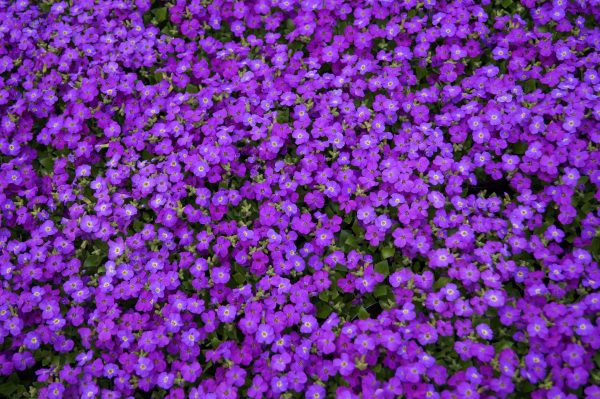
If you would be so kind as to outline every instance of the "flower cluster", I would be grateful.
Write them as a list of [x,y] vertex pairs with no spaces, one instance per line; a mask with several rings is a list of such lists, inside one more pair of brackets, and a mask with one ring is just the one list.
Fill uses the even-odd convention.
[[600,398],[600,98],[600,2],[596,0],[401,0],[173,0],[169,3],[146,0],[0,1],[0,397],[77,398],[308,398],[533,398],[534,399]]

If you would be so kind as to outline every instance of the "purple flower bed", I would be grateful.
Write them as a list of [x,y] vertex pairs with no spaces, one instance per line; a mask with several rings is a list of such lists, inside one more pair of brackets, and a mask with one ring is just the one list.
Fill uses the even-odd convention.
[[257,398],[355,399],[600,398],[600,99],[600,2],[596,0],[517,1],[367,0],[174,0],[170,2],[141,0],[0,1],[0,398]]

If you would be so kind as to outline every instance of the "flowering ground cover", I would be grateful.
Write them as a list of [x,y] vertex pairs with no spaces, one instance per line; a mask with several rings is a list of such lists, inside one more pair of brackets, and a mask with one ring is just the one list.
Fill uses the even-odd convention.
[[596,0],[517,1],[369,0],[174,0],[170,2],[143,0],[0,1],[0,398],[341,398],[456,398],[600,398],[600,212],[600,2]]

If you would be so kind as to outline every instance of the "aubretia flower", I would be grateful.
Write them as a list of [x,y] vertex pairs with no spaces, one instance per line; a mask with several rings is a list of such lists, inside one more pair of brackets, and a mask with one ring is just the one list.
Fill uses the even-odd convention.
[[571,56],[571,50],[566,46],[562,46],[556,49],[556,57],[560,60],[565,60],[570,58]]
[[358,219],[364,222],[365,223],[369,223],[375,220],[376,216],[372,207],[368,206],[358,210],[357,215]]
[[375,277],[369,274],[366,274],[362,277],[357,279],[355,283],[356,289],[360,292],[362,293],[371,292],[374,290],[376,282]]
[[123,239],[120,237],[115,241],[109,241],[108,244],[109,248],[109,252],[108,257],[112,260],[119,257],[120,256],[125,252],[125,248]]
[[453,257],[447,250],[443,249],[432,251],[430,258],[430,263],[432,267],[447,267],[453,261]]
[[560,243],[565,235],[563,231],[557,228],[555,225],[550,225],[552,226],[549,226],[544,235],[547,240],[552,240],[558,242],[556,243]]
[[446,297],[446,300],[450,301],[454,301],[456,299],[460,296],[460,292],[458,290],[456,285],[454,284],[449,284],[444,287],[443,291]]
[[547,328],[546,323],[542,318],[536,317],[537,318],[532,318],[529,322],[527,326],[527,331],[531,337],[539,337],[543,338],[547,336],[548,332]]
[[308,389],[305,394],[305,398],[308,399],[321,399],[325,398],[325,394],[326,394],[325,390],[321,385],[313,384]]
[[583,361],[582,357],[584,353],[583,349],[580,345],[574,344],[569,344],[566,348],[562,353],[562,358],[569,366],[574,367],[580,365]]
[[400,320],[405,321],[409,321],[414,319],[415,318],[415,314],[414,310],[415,306],[411,303],[406,303],[408,304],[404,304],[401,310],[399,310],[399,316]]
[[174,375],[170,373],[164,372],[163,372],[158,375],[157,380],[157,385],[162,388],[165,389],[169,389],[172,387],[174,379]]
[[192,346],[196,345],[200,334],[199,334],[198,330],[197,330],[193,328],[182,333],[184,339],[183,342],[185,345]]
[[270,344],[274,339],[274,334],[273,329],[270,325],[261,324],[258,328],[257,332],[256,333],[256,338],[257,342],[262,343]]
[[492,307],[497,308],[498,308],[504,305],[505,301],[505,297],[503,292],[495,290],[488,290],[484,295],[484,299],[487,304]]
[[137,361],[136,368],[136,373],[141,377],[145,377],[149,375],[154,368],[154,365],[152,361],[146,357],[139,357]]
[[82,230],[86,232],[91,233],[96,231],[98,227],[97,219],[93,216],[89,215],[84,215],[81,219],[80,225]]
[[359,353],[363,354],[368,353],[366,352],[375,348],[374,340],[368,336],[364,334],[360,334],[355,338],[354,342],[356,347],[359,352]]
[[509,57],[509,53],[507,49],[500,47],[496,47],[492,52],[494,59],[497,60],[505,59]]
[[344,353],[342,353],[340,357],[340,358],[334,360],[334,366],[339,369],[340,374],[343,376],[347,376],[351,374],[354,369],[354,362],[349,358],[348,354]]
[[54,399],[59,399],[63,397],[63,392],[64,394],[65,389],[64,385],[58,382],[54,382],[47,386],[48,397]]
[[482,339],[487,340],[491,340],[493,337],[493,332],[490,327],[486,324],[479,324],[476,329],[478,334]]
[[224,306],[220,306],[217,311],[217,313],[219,320],[225,323],[228,323],[233,321],[236,317],[237,309],[235,306],[229,304]]
[[323,228],[319,229],[317,229],[315,233],[316,237],[316,244],[321,247],[323,247],[327,246],[332,242],[333,238],[333,236],[331,232]]
[[286,391],[288,386],[288,380],[284,377],[277,377],[272,380],[272,382],[271,386],[274,391],[278,393],[281,393]]
[[34,350],[39,348],[41,343],[39,335],[33,332],[31,332],[26,335],[25,340],[25,345],[27,349]]
[[310,334],[311,333],[317,328],[317,320],[312,316],[311,316],[306,315],[302,317],[300,330],[301,332]]
[[198,160],[193,164],[191,169],[195,176],[200,177],[205,177],[209,171],[209,167],[208,163],[202,160]]
[[58,231],[53,222],[51,221],[45,221],[40,227],[40,234],[43,238],[44,237],[50,236],[54,234]]
[[[153,1],[3,2],[0,53],[0,313],[0,377],[11,382],[6,395],[28,391],[34,385],[40,397],[122,398],[134,395],[178,398],[271,398],[291,396],[340,399],[409,397],[446,398],[512,397],[565,398],[597,395],[594,357],[597,347],[600,276],[596,254],[600,176],[600,114],[598,54],[600,10],[593,1],[511,2],[363,1],[280,0],[228,1],[179,0],[166,7]],[[46,368],[39,359],[63,359]]]
[[211,276],[213,280],[216,284],[225,284],[229,281],[230,277],[228,268],[224,267],[216,267],[218,268],[213,268],[211,271]]
[[376,218],[375,223],[375,224],[379,230],[380,231],[384,231],[384,232],[390,229],[391,227],[391,220],[385,215],[381,215]]

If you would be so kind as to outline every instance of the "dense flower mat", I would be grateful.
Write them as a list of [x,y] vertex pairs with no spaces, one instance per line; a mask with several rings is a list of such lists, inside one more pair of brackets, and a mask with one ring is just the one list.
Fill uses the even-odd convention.
[[596,0],[513,1],[373,0],[176,0],[169,2],[143,0],[0,1],[0,396],[11,398],[420,398],[600,398],[599,144],[600,140],[600,2]]

